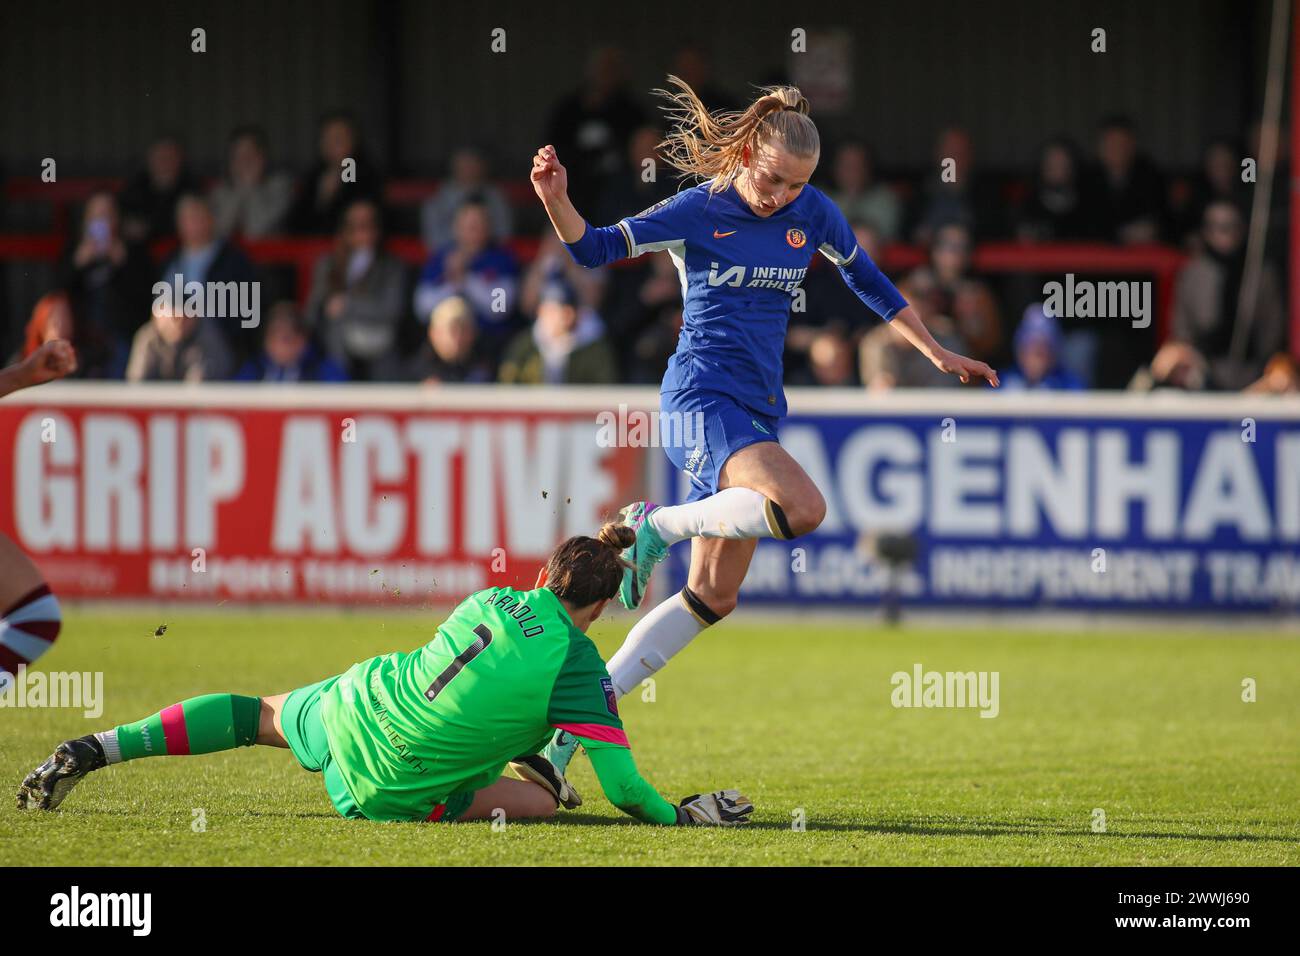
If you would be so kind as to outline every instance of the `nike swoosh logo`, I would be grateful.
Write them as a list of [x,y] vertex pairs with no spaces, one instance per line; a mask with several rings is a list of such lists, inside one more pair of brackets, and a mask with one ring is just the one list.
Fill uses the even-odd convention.
[[715,239],[724,238],[735,234],[738,230],[734,230],[724,233],[719,231],[715,228],[713,235]]

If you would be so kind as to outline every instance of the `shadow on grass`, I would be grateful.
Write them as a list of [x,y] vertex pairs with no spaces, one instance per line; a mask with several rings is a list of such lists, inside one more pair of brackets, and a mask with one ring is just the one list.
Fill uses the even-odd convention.
[[1139,830],[1112,830],[1096,833],[1085,827],[1062,826],[1055,822],[975,821],[963,819],[949,824],[915,824],[904,822],[892,822],[846,826],[809,823],[807,829],[842,829],[885,834],[935,836],[968,836],[983,837],[1024,836],[1085,837],[1093,839],[1159,839],[1216,842],[1267,842],[1300,844],[1300,836],[1241,833],[1234,834]]
[[[1084,837],[1092,839],[1156,839],[1198,842],[1300,844],[1300,836],[1245,833],[1206,833],[1142,830],[1112,830],[1097,834],[1086,828],[1066,826],[1050,819],[1013,821],[952,818],[950,822],[913,823],[904,821],[889,821],[874,823],[848,823],[809,820],[806,831],[915,836],[954,837]],[[566,812],[551,818],[510,820],[511,827],[591,827],[614,828],[639,827],[644,825],[629,817],[615,818],[590,814]],[[348,823],[331,811],[301,811],[248,809],[237,815],[261,819],[284,820],[334,820]],[[68,815],[80,817],[104,817],[127,818],[141,815],[128,809],[80,807]],[[749,831],[790,832],[789,823],[756,821],[742,828]],[[490,819],[460,822],[452,826],[492,826]],[[58,814],[33,814],[33,818],[54,819]]]

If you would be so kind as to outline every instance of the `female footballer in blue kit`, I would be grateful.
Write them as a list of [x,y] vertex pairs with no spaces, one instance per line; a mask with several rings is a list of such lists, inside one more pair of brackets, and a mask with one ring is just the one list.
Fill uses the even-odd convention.
[[[623,520],[638,536],[624,556],[634,568],[625,572],[619,598],[628,609],[639,607],[652,570],[674,542],[693,538],[687,587],[643,616],[608,665],[618,695],[625,695],[703,631],[733,610],[759,538],[791,539],[817,529],[826,512],[825,499],[804,470],[777,442],[777,429],[787,410],[782,385],[782,357],[791,302],[815,251],[829,259],[865,305],[890,323],[938,368],[962,379],[982,378],[997,387],[997,374],[987,365],[941,348],[891,282],[859,248],[849,224],[834,203],[808,183],[818,163],[821,143],[806,100],[794,87],[771,87],[743,112],[710,114],[688,84],[670,75],[677,92],[663,91],[675,126],[661,146],[667,164],[703,182],[612,226],[592,227],[567,197],[567,174],[553,146],[544,146],[534,155],[531,180],[558,235],[578,263],[590,267],[666,249],[681,275],[684,303],[682,332],[661,387],[661,411],[703,421],[703,435],[690,447],[666,447],[670,460],[690,477],[692,488],[685,504],[663,507],[642,500],[623,509]],[[545,753],[563,773],[578,743],[561,731]]]

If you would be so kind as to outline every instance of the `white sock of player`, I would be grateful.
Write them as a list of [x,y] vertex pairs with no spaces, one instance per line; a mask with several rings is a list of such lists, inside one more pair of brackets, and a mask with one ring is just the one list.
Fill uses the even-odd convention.
[[647,519],[667,545],[692,537],[742,539],[763,538],[791,538],[784,514],[777,505],[758,492],[748,488],[736,487],[722,490],[702,500],[681,505],[659,507]]
[[685,647],[708,626],[721,619],[686,588],[648,612],[633,628],[620,648],[608,662],[608,670],[619,698],[633,691],[640,683],[660,670],[669,659]]

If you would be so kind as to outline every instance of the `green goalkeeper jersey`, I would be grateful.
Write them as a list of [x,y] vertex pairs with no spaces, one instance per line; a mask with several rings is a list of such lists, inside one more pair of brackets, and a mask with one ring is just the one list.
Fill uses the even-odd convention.
[[616,805],[642,819],[669,824],[677,820],[676,810],[649,787],[634,769],[609,674],[593,642],[573,624],[561,601],[547,588],[523,592],[504,587],[481,590],[463,601],[439,628],[432,642],[410,653],[396,652],[360,662],[341,675],[322,695],[321,714],[333,758],[361,811],[371,820],[423,820],[452,794],[479,789],[495,782],[511,759],[542,750],[557,727],[582,739],[604,790]]

